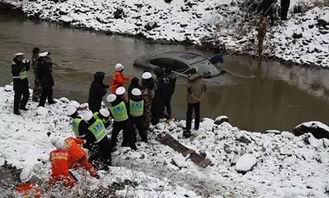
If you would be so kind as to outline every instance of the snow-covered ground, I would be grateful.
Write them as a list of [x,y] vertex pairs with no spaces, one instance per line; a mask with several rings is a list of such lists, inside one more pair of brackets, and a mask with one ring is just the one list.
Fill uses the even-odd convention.
[[[256,54],[257,35],[254,23],[249,31],[240,28],[254,21],[258,17],[246,15],[241,9],[241,4],[246,0],[205,0],[201,1],[195,0],[172,0],[169,4],[162,0],[109,0],[105,1],[93,0],[63,0],[59,1],[49,0],[21,1],[15,0],[0,0],[0,2],[9,3],[20,8],[29,16],[71,25],[73,26],[93,29],[99,31],[111,32],[120,34],[137,35],[152,39],[166,41],[191,42],[200,45],[205,38],[226,44],[228,50],[244,54]],[[311,5],[313,1],[305,0],[291,0],[289,15],[289,21],[282,23],[278,23],[270,28],[265,40],[264,54],[269,57],[273,57],[291,62],[325,67],[329,67],[329,33],[329,7],[316,7],[305,13],[292,15],[294,6],[300,3]],[[324,19],[319,24],[318,19]],[[295,32],[298,38],[293,38]]]
[[[328,197],[329,189],[329,139],[315,139],[310,133],[297,137],[287,131],[280,134],[242,131],[226,122],[218,126],[212,119],[203,119],[200,130],[195,135],[189,139],[182,138],[182,128],[185,124],[185,121],[161,123],[154,127],[150,135],[150,144],[138,142],[138,152],[125,148],[119,148],[113,155],[113,165],[108,173],[102,171],[100,180],[91,178],[82,171],[74,171],[80,182],[80,187],[67,193],[68,197],[72,195],[82,195],[100,186],[104,187],[117,185],[118,189],[115,193],[119,197],[166,197],[170,198],[179,197]],[[12,115],[13,92],[7,92],[0,87],[0,166],[6,162],[18,168],[32,167],[40,180],[46,180],[49,174],[48,154],[53,148],[46,134],[48,132],[59,134],[66,137],[72,135],[69,126],[69,120],[65,114],[67,104],[73,102],[63,98],[55,105],[46,107],[46,114],[38,115],[36,109],[36,103],[29,102],[30,111],[24,113],[20,116]],[[157,135],[164,132],[168,133],[190,148],[207,155],[214,165],[206,168],[201,168],[172,149],[159,143],[154,139]],[[243,172],[251,167],[252,170],[244,174],[237,172]],[[46,164],[41,163],[46,160]]]

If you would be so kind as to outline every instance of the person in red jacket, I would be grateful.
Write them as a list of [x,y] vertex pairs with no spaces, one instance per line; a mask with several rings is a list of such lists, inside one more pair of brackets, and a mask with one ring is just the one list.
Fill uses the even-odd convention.
[[81,146],[85,141],[84,139],[69,137],[64,140],[66,145],[66,149],[69,153],[70,156],[69,161],[69,167],[75,168],[82,167],[86,169],[90,174],[92,176],[98,178],[98,175],[96,170],[89,161],[88,161],[86,152],[83,150]]
[[122,64],[119,63],[115,65],[115,71],[114,75],[112,79],[111,88],[111,93],[115,94],[115,92],[117,88],[122,86],[131,79],[127,76],[123,75],[124,67]]
[[52,141],[56,148],[56,150],[51,151],[50,155],[51,167],[51,176],[48,182],[51,185],[58,183],[60,183],[67,187],[72,188],[76,185],[76,181],[69,171],[69,164],[70,164],[69,160],[70,154],[69,156],[69,151],[65,149],[65,142],[60,140],[59,138],[53,138]]
[[41,190],[38,185],[31,182],[30,181],[33,175],[32,170],[30,169],[23,169],[20,175],[20,178],[22,183],[18,185],[15,189],[15,192],[23,197],[28,197],[41,198]]

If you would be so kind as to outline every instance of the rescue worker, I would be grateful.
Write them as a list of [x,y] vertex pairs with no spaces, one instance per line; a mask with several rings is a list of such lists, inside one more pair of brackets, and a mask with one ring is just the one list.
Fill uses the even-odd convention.
[[144,72],[142,75],[142,94],[144,102],[144,125],[146,130],[149,129],[150,124],[152,119],[152,101],[154,97],[154,79],[152,78],[152,74],[149,72]]
[[111,104],[109,108],[110,113],[114,120],[112,132],[111,143],[112,150],[114,150],[117,141],[117,137],[120,131],[123,130],[123,137],[122,146],[126,147],[130,147],[134,150],[138,150],[135,144],[136,139],[135,134],[132,128],[129,118],[126,104],[125,103],[122,99],[113,94],[109,94],[107,97],[107,101]]
[[[69,105],[67,108],[67,115],[72,119],[71,124],[71,128],[73,132],[77,138],[82,138],[84,139],[88,131],[88,125],[79,115],[77,109],[78,108],[72,105]],[[87,148],[86,146],[85,148]]]
[[32,97],[32,101],[37,102],[39,102],[42,91],[42,88],[40,84],[40,81],[37,70],[37,62],[39,58],[40,49],[36,47],[36,48],[33,49],[32,54],[31,64],[34,74],[34,87]]
[[63,141],[65,145],[64,150],[68,151],[69,155],[69,168],[77,168],[81,167],[85,169],[89,172],[91,176],[98,178],[100,178],[99,177],[96,170],[88,160],[86,155],[87,155],[80,145],[84,144],[85,140],[78,138],[69,137],[64,139],[59,137],[53,137],[51,141],[54,146],[60,141]]
[[53,104],[57,103],[53,100],[53,91],[54,81],[52,75],[52,67],[53,63],[51,61],[49,52],[43,52],[39,54],[39,57],[37,65],[37,70],[42,88],[42,93],[40,99],[39,105],[37,106],[44,106],[47,98],[49,104]]
[[164,116],[163,111],[164,113],[163,99],[161,95],[161,91],[163,88],[163,84],[160,84],[160,80],[162,77],[164,73],[163,69],[159,67],[158,67],[156,68],[155,68],[154,72],[156,76],[155,85],[155,92],[154,97],[152,101],[152,124],[155,125],[159,123],[161,117],[162,118]]
[[76,185],[76,181],[74,177],[70,174],[69,169],[70,162],[69,161],[70,154],[69,153],[65,148],[65,142],[58,139],[56,142],[54,138],[51,144],[55,145],[56,149],[50,152],[51,172],[51,176],[48,182],[51,185],[58,183],[62,184],[67,187],[72,188]]
[[41,198],[41,190],[37,184],[31,182],[32,176],[33,178],[33,173],[31,169],[27,168],[28,169],[23,169],[20,175],[20,179],[22,183],[18,185],[15,189],[15,192],[25,198],[26,197]]
[[131,96],[129,100],[129,113],[133,127],[135,127],[138,131],[142,141],[144,142],[148,142],[147,138],[147,134],[145,128],[143,119],[144,107],[144,101],[142,97],[142,93],[140,89],[136,88],[135,88],[131,90]]
[[271,22],[271,26],[275,25],[274,24],[274,11],[273,6],[274,8],[275,2],[277,0],[262,0],[261,4],[258,11],[261,12],[264,17],[268,17],[269,15]]
[[[97,169],[101,169],[108,170],[108,166],[112,165],[111,164],[111,146],[107,136],[106,129],[103,120],[99,119],[95,119],[92,113],[93,112],[88,111],[84,116],[83,119],[87,122],[89,126],[88,128],[88,132],[86,136],[86,140],[91,144],[90,155],[90,159],[93,164]],[[107,110],[107,115],[104,117],[108,117],[111,115],[110,114]]]
[[109,127],[111,123],[109,110],[107,108],[103,108],[98,111],[100,112],[95,112],[93,115],[93,116],[95,119],[99,119],[103,121],[105,128],[108,128]]
[[119,63],[115,65],[115,71],[114,75],[112,79],[111,86],[111,90],[109,91],[114,94],[117,88],[122,86],[131,79],[127,76],[123,75],[124,67],[122,64]]
[[106,93],[106,91],[109,86],[104,84],[103,81],[105,77],[105,73],[103,72],[96,72],[94,76],[94,80],[91,85],[90,87],[89,94],[88,102],[89,108],[93,113],[98,112],[101,108],[102,100]]
[[29,97],[29,85],[28,81],[27,72],[30,68],[30,61],[24,58],[24,53],[16,53],[11,66],[11,70],[13,79],[13,88],[15,93],[14,100],[14,114],[19,115],[20,115],[20,111],[18,110],[22,110],[27,111],[26,105],[28,101]]
[[121,86],[122,87],[118,87],[115,92],[115,94],[118,98],[122,99],[125,103],[128,103],[128,98],[126,94],[126,90],[125,88]]
[[186,129],[183,134],[186,138],[191,136],[191,130],[190,132],[192,119],[193,110],[195,114],[195,120],[194,129],[197,130],[199,129],[200,117],[200,104],[203,93],[206,91],[206,86],[201,75],[198,75],[196,70],[194,67],[192,70],[191,68],[191,73],[188,77],[186,87],[187,85],[187,97],[186,95],[187,102],[186,125]]
[[128,88],[128,98],[131,98],[131,93],[132,89],[137,88],[141,90],[142,88],[142,87],[139,83],[139,79],[137,77],[133,77],[135,78],[132,78],[131,82]]

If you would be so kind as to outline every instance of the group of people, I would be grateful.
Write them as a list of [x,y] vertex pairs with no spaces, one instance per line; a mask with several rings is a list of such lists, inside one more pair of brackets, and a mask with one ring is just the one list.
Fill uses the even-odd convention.
[[20,52],[15,54],[11,68],[13,80],[13,88],[15,93],[14,100],[14,114],[20,115],[20,110],[26,111],[28,110],[26,107],[29,97],[29,92],[28,71],[30,70],[31,64],[33,70],[35,79],[32,100],[40,103],[38,106],[44,106],[47,99],[49,104],[57,103],[53,99],[53,91],[54,81],[52,75],[52,66],[53,64],[49,52],[40,52],[40,48],[34,48],[31,62],[27,59],[25,59],[25,54]]
[[[176,74],[169,68],[163,69],[159,67],[154,69],[155,79],[150,71],[144,71],[140,79],[136,77],[132,78],[124,75],[124,66],[119,63],[115,65],[115,72],[109,85],[104,84],[105,72],[96,72],[89,91],[88,105],[89,109],[80,114],[80,107],[69,104],[65,110],[71,121],[71,129],[75,136],[65,138],[48,133],[52,143],[55,148],[50,154],[51,174],[48,184],[52,185],[58,183],[71,188],[78,182],[69,170],[79,167],[84,167],[92,176],[98,178],[97,170],[107,170],[111,164],[111,153],[116,150],[118,135],[122,131],[123,139],[121,145],[136,150],[137,133],[142,141],[147,143],[151,124],[155,125],[162,119],[170,120],[172,116],[171,99],[174,93],[176,84]],[[35,86],[33,92],[33,101],[39,100],[39,106],[44,106],[47,96],[49,104],[56,103],[52,98],[52,87],[54,83],[52,76],[52,64],[49,51],[40,53],[37,48],[33,50],[32,66],[35,73]],[[193,110],[195,114],[195,124],[194,129],[198,131],[200,119],[200,104],[201,98],[206,89],[202,76],[198,75],[196,69],[191,69],[187,82],[187,116],[186,127],[183,134],[186,137],[190,137]],[[30,67],[30,62],[24,58],[24,53],[16,53],[12,66],[15,95],[14,113],[19,115],[19,110],[25,110],[29,95],[27,72]],[[37,186],[29,182],[33,174],[23,171],[21,175],[22,184],[15,190],[21,194],[33,192],[41,193]],[[112,126],[111,137],[108,137],[108,131]]]

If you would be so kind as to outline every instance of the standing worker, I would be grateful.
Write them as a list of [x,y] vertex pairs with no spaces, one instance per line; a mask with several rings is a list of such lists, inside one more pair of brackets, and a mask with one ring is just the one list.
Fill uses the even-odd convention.
[[172,95],[174,94],[176,82],[176,74],[173,72],[172,72],[171,68],[167,67],[165,70],[165,74],[159,79],[159,84],[162,84],[162,89],[160,90],[162,99],[163,99],[163,102],[165,113],[170,119],[172,116],[171,103]]
[[106,94],[106,90],[109,86],[104,84],[103,82],[105,75],[105,73],[103,72],[96,72],[94,76],[94,80],[91,85],[89,92],[89,96],[88,101],[89,108],[93,113],[98,112],[101,108],[102,100],[105,94]]
[[39,102],[42,91],[42,87],[41,87],[39,78],[37,70],[37,62],[39,58],[39,55],[40,49],[36,47],[36,48],[33,49],[32,54],[31,64],[34,74],[34,87],[32,97],[32,101],[37,102]]
[[27,110],[26,105],[28,101],[29,97],[29,85],[28,81],[27,72],[30,68],[30,64],[29,60],[25,59],[24,58],[24,53],[16,53],[11,66],[12,71],[13,83],[13,88],[15,93],[14,100],[14,114],[19,115],[20,115],[19,109],[20,110],[28,111]]
[[164,114],[163,115],[164,110],[163,99],[161,93],[162,88],[163,90],[163,84],[161,84],[160,80],[164,74],[164,72],[162,68],[158,67],[156,68],[155,68],[154,72],[156,76],[155,85],[155,92],[154,97],[152,101],[152,124],[155,125],[159,123],[160,119],[161,118],[162,118]]
[[118,87],[115,92],[115,94],[118,98],[122,99],[125,103],[128,103],[128,96],[127,96],[125,87],[121,86],[122,87]]
[[51,185],[53,185],[57,183],[60,183],[67,187],[72,188],[75,186],[77,181],[75,179],[70,173],[69,170],[69,164],[70,166],[69,157],[70,157],[69,153],[65,148],[65,142],[63,141],[55,141],[52,138],[52,144],[55,145],[56,149],[50,152],[51,170],[51,176],[48,183]]
[[147,134],[145,129],[143,117],[144,111],[144,101],[142,97],[142,93],[140,89],[136,88],[135,88],[131,90],[131,96],[129,100],[129,112],[131,120],[133,127],[136,127],[143,142],[148,142],[147,138]]
[[111,104],[109,108],[111,115],[112,118],[113,116],[114,121],[113,125],[111,143],[112,150],[114,150],[117,141],[117,137],[120,131],[123,130],[123,137],[122,146],[126,147],[130,147],[134,150],[137,150],[135,143],[136,138],[131,125],[128,114],[127,109],[127,107],[124,101],[120,98],[113,94],[109,94],[107,98],[107,101]]
[[146,130],[149,129],[150,124],[152,119],[152,101],[154,97],[154,79],[152,78],[152,74],[149,72],[144,72],[142,75],[142,94],[144,102],[144,125]]
[[88,131],[88,125],[78,114],[77,108],[75,106],[71,105],[70,104],[67,108],[67,115],[72,119],[71,124],[71,128],[77,138],[85,138],[86,135]]
[[135,78],[132,78],[131,82],[128,88],[128,98],[131,98],[131,93],[132,89],[137,88],[141,90],[142,88],[142,87],[139,82],[139,79],[137,77],[133,77]]
[[39,76],[40,82],[42,88],[42,92],[39,104],[38,106],[40,106],[44,107],[45,105],[46,99],[48,99],[48,103],[50,104],[54,104],[56,103],[53,99],[53,91],[54,81],[52,75],[52,67],[53,63],[51,61],[49,52],[43,52],[39,54],[39,57],[37,65],[37,71]]
[[186,129],[183,134],[186,138],[191,136],[191,126],[193,110],[195,114],[195,118],[194,129],[197,130],[199,129],[200,117],[200,104],[203,93],[206,91],[206,86],[201,75],[198,75],[196,70],[197,69],[193,68],[187,80],[187,100]]
[[[93,165],[100,169],[108,170],[108,166],[112,165],[111,164],[111,146],[107,136],[106,129],[109,126],[105,126],[104,121],[101,119],[95,119],[92,113],[93,112],[88,111],[84,116],[84,120],[89,124],[88,131],[86,138],[87,142],[91,145],[90,154],[90,160],[92,161]],[[107,109],[107,115],[103,116],[108,118],[110,114]]]
[[124,67],[121,63],[119,63],[115,65],[115,71],[114,75],[112,79],[111,85],[111,90],[109,91],[114,94],[117,88],[122,86],[131,79],[127,76],[123,75]]
[[31,169],[29,168],[25,168],[27,169],[23,169],[20,175],[20,179],[22,183],[15,188],[15,192],[23,197],[30,197],[37,198],[41,198],[41,190],[37,184],[31,182],[32,176],[33,178],[33,173]]
[[68,151],[69,155],[69,168],[73,167],[75,168],[82,167],[87,170],[90,174],[90,175],[94,177],[99,178],[99,177],[96,170],[95,169],[89,162],[86,155],[87,155],[85,151],[82,149],[80,145],[82,145],[85,141],[85,140],[78,138],[69,137],[64,139],[59,137],[53,137],[51,141],[54,146],[57,144],[61,144],[61,143],[57,141],[61,141],[64,142],[64,150]]

